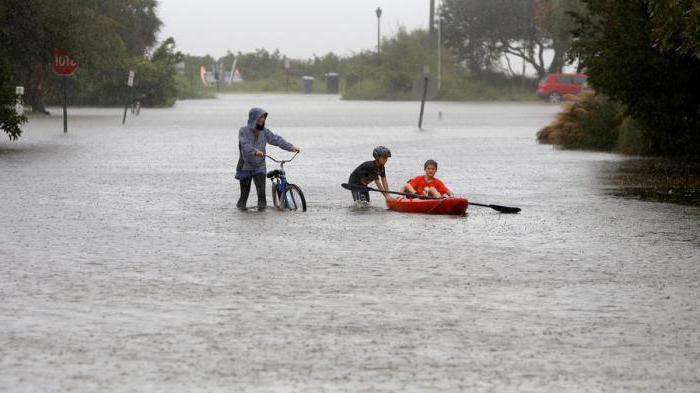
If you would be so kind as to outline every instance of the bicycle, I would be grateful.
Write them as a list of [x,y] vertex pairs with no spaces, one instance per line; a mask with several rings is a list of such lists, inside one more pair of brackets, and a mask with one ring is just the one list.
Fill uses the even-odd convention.
[[306,201],[302,190],[295,184],[288,183],[284,169],[284,164],[292,161],[297,156],[297,152],[288,160],[278,160],[268,155],[264,156],[275,162],[280,164],[280,169],[276,169],[268,172],[266,176],[272,181],[272,195],[273,205],[279,210],[288,211],[296,211],[300,210],[304,212],[307,210]]

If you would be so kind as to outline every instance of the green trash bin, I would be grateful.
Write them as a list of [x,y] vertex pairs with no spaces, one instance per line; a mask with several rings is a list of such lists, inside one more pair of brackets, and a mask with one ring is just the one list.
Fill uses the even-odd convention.
[[325,73],[326,79],[326,88],[327,94],[338,94],[339,90],[339,74],[337,73],[327,73],[326,75]]
[[314,78],[311,76],[304,76],[302,77],[303,85],[303,90],[304,94],[312,94],[313,88],[313,84]]

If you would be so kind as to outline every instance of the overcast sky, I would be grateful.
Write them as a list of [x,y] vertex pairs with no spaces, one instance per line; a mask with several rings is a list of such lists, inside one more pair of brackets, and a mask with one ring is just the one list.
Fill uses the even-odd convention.
[[174,37],[180,51],[195,55],[210,55],[217,57],[225,55],[228,50],[235,53],[239,51],[248,52],[258,48],[265,48],[271,51],[277,48],[284,54],[294,58],[307,58],[313,55],[323,55],[331,51],[341,55],[368,49],[375,50],[377,19],[375,12],[377,7],[382,7],[381,28],[382,36],[394,35],[401,25],[411,30],[428,26],[430,0],[255,0],[251,1],[199,0],[159,0],[159,15],[164,24],[160,34],[161,40],[169,36]]

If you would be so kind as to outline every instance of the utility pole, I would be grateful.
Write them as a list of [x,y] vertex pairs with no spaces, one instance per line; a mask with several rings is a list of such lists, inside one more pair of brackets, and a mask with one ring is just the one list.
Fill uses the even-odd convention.
[[64,133],[67,133],[67,99],[66,84],[66,80],[67,76],[62,76],[63,94],[63,119]]
[[442,17],[438,17],[438,92],[442,86],[442,50],[442,42],[440,42],[442,39]]
[[380,34],[380,20],[382,13],[382,11],[380,7],[378,7],[375,12],[376,12],[377,20],[377,56],[379,61],[381,61],[380,52],[380,45],[381,41]]
[[429,24],[429,33],[431,40],[432,43],[436,42],[435,41],[435,0],[430,0]]
[[440,13],[441,9],[438,9],[437,22],[437,88],[439,93],[441,86],[441,70],[442,66],[441,61],[441,35],[442,25],[441,27],[442,16]]
[[284,64],[285,71],[286,77],[286,92],[289,93],[289,77],[290,63],[289,59],[286,59],[285,57]]

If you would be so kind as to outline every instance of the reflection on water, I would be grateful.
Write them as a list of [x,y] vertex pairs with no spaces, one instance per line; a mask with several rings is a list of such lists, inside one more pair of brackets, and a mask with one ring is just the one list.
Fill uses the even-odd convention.
[[[558,108],[540,103],[428,103],[423,131],[416,128],[419,105],[414,102],[343,102],[331,96],[274,95],[230,95],[216,100],[184,101],[169,109],[146,109],[122,126],[120,109],[72,109],[68,135],[62,133],[60,116],[33,118],[19,143],[0,142],[0,375],[0,386],[12,386],[14,391],[242,391],[246,392],[467,391],[502,392],[525,391],[697,391],[700,332],[700,208],[610,196],[610,190],[665,186],[675,194],[678,175],[662,165],[600,152],[563,151],[535,143],[535,131],[551,121]],[[290,179],[304,190],[309,211],[290,215],[273,209],[239,212],[235,206],[240,188],[233,175],[238,156],[237,132],[252,105],[268,109],[270,128],[302,148],[303,153],[285,168]],[[340,187],[359,163],[371,159],[372,148],[380,143],[393,150],[386,171],[391,189],[422,172],[427,158],[439,161],[439,176],[451,190],[473,202],[522,207],[521,214],[508,215],[470,205],[468,218],[396,213],[387,209],[380,194],[372,195],[370,209],[354,211],[350,192]],[[268,152],[284,160],[292,155],[273,147]],[[690,178],[697,179],[697,167],[687,167]]]
[[655,158],[641,159],[637,158],[624,161],[612,162],[609,169],[603,173],[605,183],[612,187],[609,191],[614,195],[658,202],[664,202],[700,206],[700,161],[690,160]]

